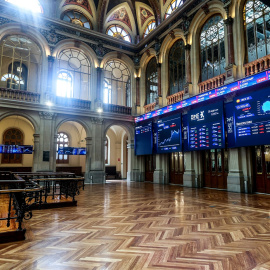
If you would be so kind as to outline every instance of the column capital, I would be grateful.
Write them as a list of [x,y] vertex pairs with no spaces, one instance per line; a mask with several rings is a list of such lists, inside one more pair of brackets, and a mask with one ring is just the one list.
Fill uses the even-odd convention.
[[158,62],[157,65],[158,69],[159,67],[160,69],[162,64]]
[[231,17],[228,17],[225,21],[224,19],[224,24],[228,26],[228,25],[232,25],[234,21],[235,20]]
[[100,67],[96,67],[97,72],[102,72],[103,70],[104,69]]
[[191,45],[190,44],[186,44],[184,48],[186,49],[184,50],[190,51],[191,49]]
[[54,63],[53,62],[55,61],[55,57],[54,56],[48,55],[48,62]]

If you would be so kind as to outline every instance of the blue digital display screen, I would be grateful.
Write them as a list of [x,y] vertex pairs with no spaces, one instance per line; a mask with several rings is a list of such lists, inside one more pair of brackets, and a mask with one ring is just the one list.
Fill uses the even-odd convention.
[[33,146],[29,145],[0,145],[0,153],[7,154],[32,154],[33,152]]
[[188,112],[188,147],[190,151],[197,150],[216,149],[225,147],[224,121],[223,114],[223,102],[220,102],[213,104],[201,107],[202,108],[195,109]]
[[182,130],[181,125],[181,116],[180,114],[176,114],[174,115],[169,117],[163,118],[158,120],[156,126],[157,141],[156,146],[157,144],[157,148],[156,152],[159,153],[164,153],[179,152],[182,150],[181,135]]
[[234,119],[235,123],[234,127],[235,139],[235,147],[258,145],[269,144],[270,140],[270,88],[261,90],[236,97],[233,102],[234,106]]
[[234,103],[232,102],[225,104],[225,108],[226,124],[227,139],[228,147],[231,148],[235,147],[235,134],[234,130],[235,126],[234,115]]
[[234,92],[251,86],[259,84],[266,81],[270,81],[270,70],[268,70],[243,79],[221,87],[209,91],[173,104],[159,109],[140,116],[134,119],[136,123],[158,116],[166,114],[180,109],[189,106],[208,100]]
[[57,153],[60,155],[86,155],[86,148],[82,147],[83,148],[67,147],[62,147],[58,149]]
[[143,123],[135,127],[135,155],[148,155],[152,154],[153,150],[153,131],[152,122],[147,122],[149,123]]
[[188,123],[188,115],[186,114],[184,115],[182,115],[182,124],[183,122],[182,126],[183,134],[182,138],[183,142],[183,149],[185,152],[189,151],[189,146],[188,142],[189,136],[188,138],[189,131],[188,133],[189,129],[188,131],[189,128]]

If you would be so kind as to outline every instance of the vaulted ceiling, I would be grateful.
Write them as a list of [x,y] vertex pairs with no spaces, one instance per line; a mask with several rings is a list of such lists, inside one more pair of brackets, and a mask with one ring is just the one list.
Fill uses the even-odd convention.
[[[88,19],[92,29],[104,33],[113,25],[118,25],[124,28],[129,35],[132,42],[136,43],[142,38],[163,20],[165,12],[172,0],[142,0],[138,1],[134,0],[63,0],[60,5],[61,15],[61,19],[63,19],[65,13],[72,10],[81,14]],[[71,19],[70,22],[77,23],[76,21]],[[150,29],[145,33],[147,27]],[[151,28],[148,27],[152,23]],[[81,24],[78,21],[77,24]],[[119,36],[115,35],[113,36],[117,37]]]

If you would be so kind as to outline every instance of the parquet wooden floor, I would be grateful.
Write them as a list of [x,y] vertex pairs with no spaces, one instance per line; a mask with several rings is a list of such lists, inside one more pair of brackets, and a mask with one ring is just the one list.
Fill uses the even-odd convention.
[[193,189],[174,186],[166,186],[148,183],[131,183],[112,181],[104,185],[98,185],[86,186],[78,197],[78,206],[58,209],[36,210],[32,219],[24,223],[27,229],[27,240],[23,241],[0,245],[0,269],[25,270],[35,269],[66,270],[82,270],[86,269],[99,270],[111,269],[120,270],[139,270],[143,269],[158,270],[178,269],[197,270],[229,270],[270,269],[270,196],[264,195],[248,195],[205,189]]
[[[0,194],[0,218],[6,218],[8,217],[9,201],[9,195],[5,194]],[[13,220],[10,220],[10,225],[11,226],[7,227],[7,220],[0,220],[0,233],[3,232],[13,231],[17,229],[17,224],[15,221],[15,219],[11,219]],[[12,206],[11,217],[15,217],[15,211]]]

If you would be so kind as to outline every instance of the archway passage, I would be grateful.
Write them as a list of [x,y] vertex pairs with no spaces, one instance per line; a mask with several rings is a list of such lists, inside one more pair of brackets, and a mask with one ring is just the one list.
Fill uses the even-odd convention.
[[80,148],[86,148],[86,142],[85,140],[86,136],[86,132],[84,128],[81,124],[74,121],[67,121],[62,124],[57,131],[56,146],[56,172],[69,172],[74,173],[78,176],[83,176],[85,172],[86,162],[86,156],[88,153],[85,155],[81,155],[80,156],[78,152],[77,155],[68,153],[58,153],[58,150],[63,147]]
[[124,128],[117,125],[113,125],[107,130],[104,149],[105,153],[105,167],[106,179],[126,179],[128,170],[128,150],[127,145],[128,135]]
[[[35,131],[33,124],[26,118],[18,115],[13,115],[5,118],[0,121],[1,130],[0,131],[0,144],[9,145],[34,145],[34,139],[33,135]],[[17,172],[31,172],[33,165],[33,154],[24,154],[4,153],[0,155],[0,170],[6,170]]]

